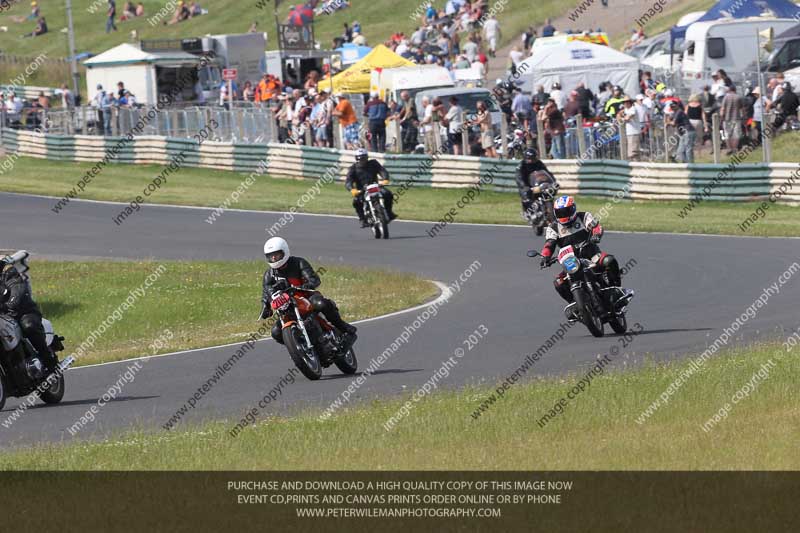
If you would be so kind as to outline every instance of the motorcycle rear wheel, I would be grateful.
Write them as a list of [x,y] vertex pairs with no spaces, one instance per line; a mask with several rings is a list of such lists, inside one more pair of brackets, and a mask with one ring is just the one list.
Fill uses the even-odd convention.
[[304,376],[310,380],[319,380],[322,374],[322,366],[316,350],[313,346],[308,350],[304,347],[305,341],[301,331],[295,326],[282,329],[282,336],[286,347],[295,365],[301,372]]
[[574,295],[577,309],[583,323],[594,337],[603,337],[604,333],[603,323],[601,319],[596,315],[591,307],[591,303],[585,297],[584,293],[581,291],[577,291],[573,293]]
[[341,372],[348,375],[352,375],[357,371],[358,363],[355,353],[352,347],[351,347],[346,354],[336,357],[334,362]]

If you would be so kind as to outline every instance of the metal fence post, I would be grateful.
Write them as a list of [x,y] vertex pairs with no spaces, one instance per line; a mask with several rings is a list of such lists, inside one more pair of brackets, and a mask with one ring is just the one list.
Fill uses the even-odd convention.
[[335,116],[332,118],[333,122],[334,144],[334,148],[339,149],[343,149],[342,138],[342,131],[340,122],[338,117]]
[[396,153],[402,153],[402,141],[400,124],[398,120],[392,120],[391,122],[394,135],[395,142],[394,151]]
[[772,147],[772,136],[765,133],[765,124],[769,126],[769,130],[772,134],[777,133],[772,128],[775,119],[775,115],[774,111],[771,111],[766,114],[766,121],[762,121],[762,141],[764,144],[764,149],[763,153],[764,163],[771,163],[772,159],[771,149]]
[[665,119],[663,123],[664,143],[664,162],[669,164],[670,160],[670,147],[668,129],[668,125]]
[[586,140],[584,135],[583,124],[583,118],[582,114],[576,114],[576,132],[579,152],[578,157],[580,159],[584,159],[586,152]]
[[713,160],[715,164],[719,164],[720,162],[721,143],[720,134],[720,118],[718,113],[712,113],[712,138]]
[[461,135],[462,151],[462,155],[469,155],[469,128],[465,113],[462,108],[461,115]]
[[620,144],[620,160],[630,161],[628,158],[628,142],[626,128],[624,121],[616,120],[617,126],[619,132]]
[[541,118],[537,116],[536,120],[537,128],[537,145],[540,158],[546,158],[546,142],[545,137],[544,122]]
[[505,113],[501,113],[500,131],[502,152],[502,157],[509,158],[508,149],[508,142],[507,138],[508,134],[508,128],[507,117]]

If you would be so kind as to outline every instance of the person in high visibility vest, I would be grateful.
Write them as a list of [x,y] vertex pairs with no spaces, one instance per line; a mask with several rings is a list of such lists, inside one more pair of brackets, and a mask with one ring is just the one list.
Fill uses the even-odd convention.
[[281,91],[281,83],[276,77],[270,74],[265,74],[257,86],[255,91],[254,100],[257,102],[265,102],[277,97]]
[[605,104],[604,111],[607,116],[612,118],[616,117],[623,106],[624,98],[622,87],[618,86],[614,86],[612,95]]

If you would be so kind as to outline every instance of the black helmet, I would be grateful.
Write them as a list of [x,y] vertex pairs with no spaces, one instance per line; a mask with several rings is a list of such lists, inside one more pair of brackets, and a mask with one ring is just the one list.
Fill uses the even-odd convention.
[[524,152],[524,160],[534,160],[534,161],[538,159],[538,153],[536,149],[534,148],[527,148]]

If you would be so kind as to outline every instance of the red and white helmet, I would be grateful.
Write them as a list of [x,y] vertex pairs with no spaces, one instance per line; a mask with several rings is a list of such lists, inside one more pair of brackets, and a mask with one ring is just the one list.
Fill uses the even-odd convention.
[[577,207],[573,197],[565,195],[558,198],[554,205],[554,213],[555,217],[560,224],[565,225],[571,224],[576,219],[577,213]]

